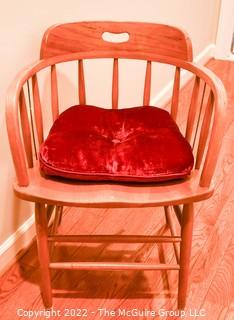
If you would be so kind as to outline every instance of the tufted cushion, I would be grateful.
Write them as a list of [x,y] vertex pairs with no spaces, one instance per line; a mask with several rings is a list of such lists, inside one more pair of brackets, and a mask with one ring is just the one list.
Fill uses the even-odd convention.
[[80,180],[104,180],[145,182],[170,180],[185,177],[190,173],[193,166],[193,158],[191,147],[182,135],[167,111],[154,107],[138,107],[116,110],[80,105],[71,107],[61,114],[53,125],[47,138],[41,146],[39,155],[41,169],[45,174]]

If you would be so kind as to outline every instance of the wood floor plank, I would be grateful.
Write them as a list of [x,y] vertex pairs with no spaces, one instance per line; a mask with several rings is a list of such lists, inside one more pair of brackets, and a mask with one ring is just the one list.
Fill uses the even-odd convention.
[[221,262],[216,270],[215,276],[213,277],[212,282],[206,295],[202,307],[206,308],[208,303],[216,306],[216,310],[220,309],[220,315],[217,319],[224,320],[227,315],[221,315],[223,313],[222,310],[224,310],[234,302],[234,234],[233,232],[231,239],[227,248],[224,253],[223,258]]
[[219,320],[233,320],[234,318],[234,301],[232,301],[232,303],[227,307],[229,308],[225,308],[223,314],[223,319],[221,314],[221,318],[220,316]]

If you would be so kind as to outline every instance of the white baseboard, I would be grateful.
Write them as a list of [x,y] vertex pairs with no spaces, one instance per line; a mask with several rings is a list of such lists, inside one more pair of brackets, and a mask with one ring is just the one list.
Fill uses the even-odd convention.
[[[24,249],[28,247],[35,235],[34,220],[34,215],[33,215],[25,221],[17,230],[14,234],[13,234],[0,245],[0,274],[3,274],[19,257],[23,253]],[[173,81],[170,81],[151,101],[151,105],[163,106],[170,98],[170,94],[173,86]],[[201,64],[205,64],[211,57],[214,57],[215,44],[210,44],[199,54],[194,58],[194,62]],[[191,76],[188,72],[182,72],[181,77],[181,84],[183,85],[190,80]]]
[[[170,99],[173,86],[173,80],[171,80],[167,85],[162,88],[156,96],[151,99],[150,104],[151,105],[157,105],[155,106],[161,107],[165,105]],[[214,58],[215,50],[215,46],[214,44],[210,44],[202,50],[194,59],[194,62],[197,64],[203,65],[207,63],[213,56]],[[191,78],[192,74],[183,70],[181,73],[181,86],[185,85]]]
[[0,245],[0,275],[4,273],[21,255],[28,246],[29,246],[33,239],[35,235],[34,219],[34,215],[32,215],[8,238]]

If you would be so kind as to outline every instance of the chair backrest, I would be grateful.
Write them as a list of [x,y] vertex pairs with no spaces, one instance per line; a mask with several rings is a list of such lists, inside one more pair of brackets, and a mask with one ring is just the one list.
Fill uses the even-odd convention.
[[[178,28],[166,25],[153,23],[129,22],[78,22],[74,23],[68,23],[56,25],[49,28],[45,33],[42,41],[40,54],[41,58],[46,58],[69,53],[95,51],[93,52],[118,51],[123,51],[125,50],[129,52],[138,50],[140,52],[157,54],[163,56],[167,56],[188,61],[192,61],[193,58],[191,41],[187,33]],[[104,33],[112,33],[116,35],[127,34],[129,38],[125,41],[117,43],[103,40]]]
[[[134,58],[134,54],[139,52],[145,55],[156,55],[174,58],[186,61],[192,61],[192,45],[189,36],[183,31],[175,27],[161,24],[134,22],[78,22],[76,23],[69,23],[56,25],[49,28],[45,33],[42,40],[40,56],[43,59],[64,55],[71,53],[86,53],[90,54],[90,58],[94,58],[97,56],[105,56],[106,53],[112,52],[113,64],[112,103],[112,108],[117,110],[119,97],[119,63],[118,59],[126,55],[130,58]],[[78,68],[79,80],[79,100],[80,104],[86,104],[85,75],[83,59],[80,59]],[[151,61],[147,61],[146,68],[143,101],[143,105],[150,105],[151,81],[151,69],[152,71]],[[126,36],[122,41],[115,43],[116,36]]]

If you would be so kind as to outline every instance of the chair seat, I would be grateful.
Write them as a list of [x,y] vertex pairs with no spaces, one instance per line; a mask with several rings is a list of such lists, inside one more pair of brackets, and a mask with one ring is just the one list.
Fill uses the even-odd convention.
[[213,186],[207,187],[199,187],[200,171],[194,169],[190,176],[184,179],[173,181],[141,184],[132,182],[130,183],[124,182],[120,183],[114,182],[105,182],[77,181],[54,177],[48,177],[40,173],[38,161],[34,167],[28,170],[30,183],[27,187],[20,187],[16,181],[14,184],[14,189],[18,197],[25,200],[50,204],[81,207],[105,207],[112,208],[117,207],[121,208],[132,207],[149,207],[181,204],[203,200],[209,198],[213,192]]
[[50,175],[79,180],[104,181],[150,182],[167,181],[185,177],[189,175],[193,167],[194,160],[191,148],[189,144],[182,135],[167,111],[154,107],[148,106],[114,110],[85,105],[78,105],[68,109],[60,115],[53,125],[47,138],[40,148],[40,168],[46,175]]

